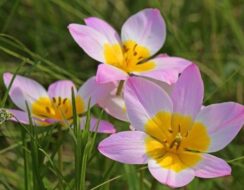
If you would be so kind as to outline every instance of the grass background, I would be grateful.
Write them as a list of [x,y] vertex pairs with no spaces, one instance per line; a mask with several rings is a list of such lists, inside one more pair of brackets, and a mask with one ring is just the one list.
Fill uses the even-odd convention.
[[[14,72],[19,65],[24,62],[24,66],[20,69],[19,73],[35,79],[47,87],[50,82],[59,79],[73,79],[78,86],[90,76],[94,75],[98,64],[86,55],[72,39],[67,29],[68,23],[83,23],[83,18],[90,16],[96,16],[104,19],[110,23],[119,31],[124,21],[132,14],[146,7],[156,7],[162,12],[167,24],[167,36],[165,44],[160,52],[193,60],[200,67],[205,84],[205,104],[209,104],[226,101],[235,101],[244,104],[244,0],[238,0],[203,0],[199,1],[183,0],[137,0],[133,1],[127,0],[46,0],[0,0],[0,75],[7,71]],[[63,187],[57,186],[60,179],[59,170],[51,165],[47,158],[50,154],[53,166],[57,165],[57,154],[55,142],[58,138],[54,127],[49,135],[48,129],[38,129],[37,134],[39,134],[37,160],[33,165],[33,156],[30,151],[34,141],[26,142],[26,146],[22,146],[23,139],[21,135],[22,127],[9,122],[0,126],[0,190],[11,189],[26,189],[24,180],[28,181],[29,189],[74,189],[72,185],[76,183],[74,180],[76,175],[75,166],[73,141],[69,133],[64,133],[62,141],[64,147],[63,160],[64,164],[62,174]],[[96,151],[96,144],[107,135],[97,135],[95,146],[88,159],[86,173],[86,183],[82,188],[91,189],[100,184],[99,189],[159,190],[170,189],[155,181],[150,175],[148,171],[139,166],[133,166],[120,164],[105,158]],[[233,171],[231,177],[206,180],[195,179],[186,189],[234,189],[238,190],[243,188],[244,164],[243,159],[231,163]],[[244,134],[243,130],[227,148],[216,154],[227,161],[244,155]],[[104,116],[116,125],[120,131],[128,129],[128,125],[118,121],[104,114]],[[5,91],[2,80],[0,78],[0,97],[3,98]],[[32,175],[33,168],[36,168],[38,176]],[[36,177],[37,183],[35,188],[31,185]],[[11,101],[7,101],[6,107],[12,107]],[[99,113],[98,109],[93,109],[94,114]],[[41,153],[40,148],[47,154]],[[28,134],[23,138],[28,139]]]

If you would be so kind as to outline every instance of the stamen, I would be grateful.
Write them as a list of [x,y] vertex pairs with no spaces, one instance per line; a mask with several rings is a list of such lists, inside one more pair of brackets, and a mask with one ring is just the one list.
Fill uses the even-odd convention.
[[137,54],[136,50],[133,54],[135,57]]
[[176,149],[179,149],[182,139],[181,133],[177,133],[176,137],[175,138],[170,145],[170,148],[173,148],[176,144]]
[[134,52],[137,46],[137,44],[135,44],[133,48],[133,50]]
[[188,137],[189,133],[189,131],[187,129],[186,135],[183,137]]
[[168,131],[169,133],[173,133],[173,132],[172,128],[169,128]]
[[52,98],[54,105],[56,102],[56,98],[54,97]]
[[47,113],[50,114],[51,112],[50,108],[48,107],[45,108]]
[[143,59],[143,56],[141,56],[137,59],[139,60]]
[[58,106],[62,105],[61,104],[61,102],[62,100],[60,96],[58,98]]
[[66,97],[63,101],[63,105],[64,104],[66,103],[68,99]]
[[123,46],[124,52],[128,52],[129,50],[129,48],[124,45]]

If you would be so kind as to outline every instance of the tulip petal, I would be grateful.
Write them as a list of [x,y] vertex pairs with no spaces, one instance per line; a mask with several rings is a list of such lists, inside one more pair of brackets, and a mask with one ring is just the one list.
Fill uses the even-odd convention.
[[203,100],[203,96],[204,90],[203,83],[200,72],[196,65],[192,64],[183,71],[177,82],[176,82],[172,91],[172,98],[174,106],[174,112],[183,115],[191,116],[193,120],[194,119],[200,110],[202,105]]
[[129,77],[127,73],[120,69],[108,64],[100,64],[98,67],[96,77],[96,81],[99,83],[104,83],[113,82],[121,80],[125,80]]
[[94,77],[92,77],[86,81],[80,88],[78,91],[77,95],[81,97],[85,104],[85,108],[87,109],[89,101],[89,100],[91,97],[90,106],[91,107],[106,97],[115,87],[116,86],[112,83],[100,84],[96,82],[96,78]]
[[68,26],[69,32],[70,30],[71,35],[78,45],[91,57],[96,60],[100,62],[104,62],[105,61],[104,56],[104,45],[108,43],[109,44],[108,40],[107,39],[104,35],[93,28],[92,28],[88,26],[76,24],[71,24]]
[[162,112],[169,112],[171,113],[173,109],[173,106],[170,98],[166,92],[156,84],[148,80],[142,78],[136,77],[130,77],[126,83],[125,88],[124,94],[126,107],[128,116],[131,123],[133,127],[134,127],[138,130],[144,130],[144,127],[148,120],[155,116],[157,113]]
[[[116,130],[112,124],[107,121],[103,120],[98,121],[100,120],[99,119],[92,117],[91,116],[90,125],[90,131],[101,133],[106,133],[110,134],[111,133],[115,133],[116,131]],[[84,117],[81,119],[81,123],[80,125],[82,129],[85,127],[86,119],[86,117]],[[98,127],[97,125],[98,123]]]
[[118,34],[112,26],[110,25],[105,21],[99,18],[95,17],[89,17],[84,20],[87,26],[88,26],[94,29],[105,36],[111,44],[117,44],[121,43],[120,40],[120,38]]
[[[10,118],[10,120],[15,122],[19,122],[23,124],[27,125],[31,122],[29,122],[29,118],[28,113],[23,111],[12,109],[7,109],[13,116],[14,117]],[[46,122],[47,123],[45,120],[42,120],[38,118],[32,117],[33,121],[32,119],[33,124],[38,125],[40,125],[42,122],[44,126]]]
[[[25,102],[31,103],[37,100],[38,98],[43,97],[48,97],[48,95],[46,91],[43,86],[40,85],[40,84],[33,80],[19,75],[17,75],[13,83],[9,92],[9,94],[12,100],[17,106],[23,110],[26,110],[26,104]],[[4,81],[6,87],[8,87],[10,83],[13,76],[11,73],[4,73],[3,77]]]
[[120,120],[124,121],[128,121],[128,117],[127,116],[125,103],[123,97],[121,96],[113,95],[111,94],[109,95],[101,101],[99,102],[99,106],[100,106],[110,115]]
[[12,121],[19,122],[23,124],[29,124],[29,118],[27,112],[22,111],[13,109],[8,109],[8,110],[13,116],[10,120]]
[[153,79],[154,78],[143,77],[145,78],[150,81],[151,81],[159,86],[166,92],[167,92],[167,93],[170,97],[172,92],[173,86],[173,84],[170,85],[166,83],[159,80]]
[[209,154],[203,154],[202,157],[202,161],[195,167],[194,168],[195,172],[195,176],[203,178],[212,178],[226,176],[231,175],[231,168],[227,163],[225,160],[219,158]]
[[136,131],[128,131],[124,132],[120,132],[112,135],[100,142],[98,149],[99,149],[100,153],[111,159],[124,163],[131,164],[143,164],[147,163],[148,159],[145,148],[144,143],[145,145],[145,139],[147,136],[144,132]]
[[73,88],[76,95],[77,91],[76,88],[73,82],[68,80],[60,80],[55,82],[50,85],[49,84],[48,93],[50,98],[56,97],[67,98],[71,99],[72,97],[72,88]]
[[178,79],[180,73],[191,64],[191,62],[185,59],[180,58],[176,57],[165,57],[160,56],[150,60],[147,62],[152,62],[157,66],[151,71],[143,72],[139,72],[135,73],[135,74],[148,77],[165,82],[169,84],[171,84],[175,83]]
[[134,41],[140,45],[145,47],[149,49],[151,55],[155,54],[162,46],[165,40],[166,34],[166,30],[165,23],[158,9],[147,8],[133,15],[126,21],[122,27],[122,31],[121,33],[123,42],[130,41]]
[[211,144],[208,150],[208,152],[214,152],[223,149],[226,145],[230,143],[240,130],[241,129],[243,124],[244,124],[244,106],[241,105],[236,103],[230,102],[226,102],[228,103],[223,103],[210,105],[203,108],[202,109],[198,115],[196,119],[196,121],[201,123],[205,125],[211,138]]
[[148,163],[148,167],[151,174],[160,182],[174,188],[181,187],[186,185],[191,182],[194,178],[194,170],[189,168],[190,169],[185,169],[181,171],[177,172],[173,171],[174,170],[164,168],[159,165],[156,161],[151,159]]

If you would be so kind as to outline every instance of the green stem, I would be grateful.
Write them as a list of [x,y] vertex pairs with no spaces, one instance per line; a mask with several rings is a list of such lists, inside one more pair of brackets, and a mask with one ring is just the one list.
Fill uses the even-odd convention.
[[236,161],[243,160],[244,158],[244,156],[239,157],[228,161],[226,162],[231,163],[232,163]]
[[116,94],[118,96],[120,96],[122,93],[123,88],[124,84],[125,81],[123,80],[122,79],[119,83]]
[[143,182],[144,176],[144,170],[141,170],[140,173],[140,190],[144,190],[144,186]]
[[[58,168],[61,175],[63,172],[63,148],[62,144],[61,144],[58,151]],[[63,136],[61,126],[58,126],[58,137],[60,141],[62,138],[62,134]],[[62,181],[59,181],[59,189],[62,190],[63,190],[63,186]]]

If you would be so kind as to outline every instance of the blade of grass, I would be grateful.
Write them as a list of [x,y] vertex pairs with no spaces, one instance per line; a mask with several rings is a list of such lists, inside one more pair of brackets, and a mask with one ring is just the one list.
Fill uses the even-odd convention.
[[[105,181],[102,183],[90,189],[91,190],[95,190],[109,183],[111,183],[111,182],[121,178],[125,176],[123,175],[119,175],[117,176]],[[145,166],[140,168],[136,171],[141,172],[139,171],[143,170],[147,169],[147,166]]]
[[54,71],[60,74],[68,77],[72,79],[75,83],[80,84],[83,82],[78,78],[68,71],[64,69],[61,68],[54,63],[50,61],[35,53],[25,46],[24,44],[14,37],[6,34],[0,34],[0,39],[18,49],[26,53],[31,56],[31,57],[44,63],[51,68],[48,70],[52,70],[52,73]]
[[128,189],[131,190],[138,190],[140,189],[139,184],[140,184],[139,179],[137,175],[137,170],[136,172],[135,166],[125,164],[123,167],[124,167],[125,174],[125,178],[128,184]]
[[21,129],[21,133],[22,141],[23,151],[24,167],[24,182],[25,190],[29,190],[29,184],[30,186],[29,177],[29,167],[28,162],[29,164],[27,151],[28,149],[26,139],[26,133],[24,129],[22,127]]
[[5,32],[8,26],[14,15],[14,14],[16,11],[19,5],[20,0],[16,0],[13,5],[9,14],[6,20],[4,26],[3,24],[2,32]]
[[33,180],[33,189],[40,190],[45,190],[44,185],[42,181],[42,178],[40,174],[39,156],[38,153],[39,151],[37,142],[38,139],[36,133],[36,126],[33,125],[33,122],[30,109],[28,104],[26,101],[26,106],[28,114],[29,121],[31,134],[32,134],[30,143],[31,145],[31,152],[32,162]]
[[[63,148],[62,144],[63,134],[61,127],[62,126],[58,126],[58,136],[59,140],[61,143],[58,150],[58,168],[60,173],[62,174],[63,170]],[[60,182],[59,185],[59,189],[62,190],[63,190],[63,185],[62,181],[58,181]]]
[[80,181],[81,181],[80,188],[81,190],[85,190],[86,188],[86,170],[87,166],[88,158],[90,152],[90,148],[92,144],[90,143],[93,143],[89,140],[90,134],[89,130],[90,128],[90,119],[91,121],[90,105],[91,99],[89,99],[88,104],[87,112],[86,116],[86,120],[84,130],[81,131],[81,127],[79,126],[80,131],[82,135],[82,144],[85,145],[84,148],[82,158],[81,168],[81,172]]
[[80,182],[81,176],[81,165],[82,147],[81,134],[80,129],[77,112],[76,107],[76,99],[75,95],[74,88],[72,88],[72,100],[73,118],[74,134],[73,138],[74,142],[75,160],[75,190],[80,190],[81,180]]

